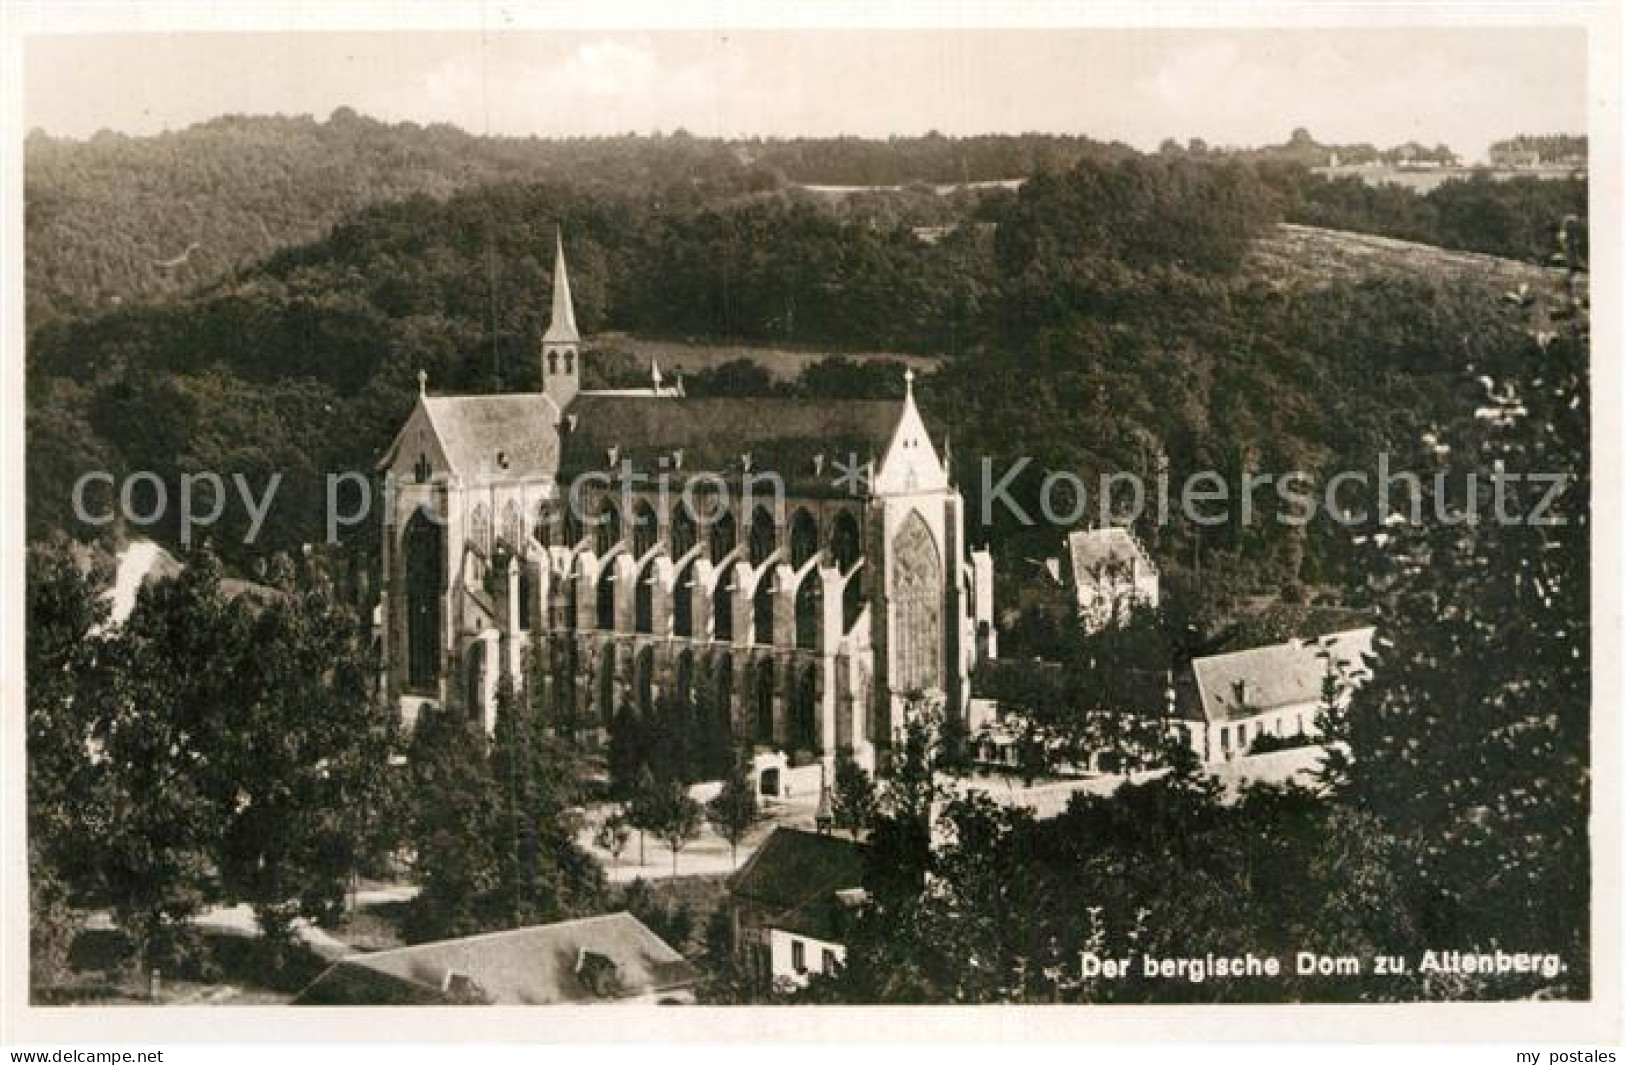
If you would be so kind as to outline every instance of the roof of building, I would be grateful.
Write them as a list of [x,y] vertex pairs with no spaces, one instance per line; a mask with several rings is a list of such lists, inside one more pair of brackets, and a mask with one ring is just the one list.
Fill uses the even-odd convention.
[[700,975],[696,968],[628,912],[605,915],[348,956],[333,964],[294,1000],[296,1004],[331,1005],[429,1004],[468,1001],[505,1005],[535,1005],[605,1001],[683,989],[696,983]]
[[1343,671],[1350,682],[1357,685],[1371,675],[1365,656],[1372,655],[1374,630],[1369,627],[1338,632],[1306,641],[1294,641],[1195,659],[1192,663],[1202,714],[1211,722],[1240,719],[1283,707],[1320,701],[1328,667]]
[[[722,473],[741,473],[746,453],[753,472],[774,471],[788,483],[823,482],[833,486],[840,465],[883,458],[904,412],[904,400],[831,400],[776,397],[634,397],[582,394],[569,406],[563,429],[562,470],[570,474],[610,468],[609,451],[614,447],[617,467],[628,461],[635,470],[651,472],[673,470],[675,451],[682,450],[681,470]],[[816,464],[819,455],[824,456],[821,473]]]
[[736,899],[747,900],[763,914],[762,920],[769,926],[832,941],[839,939],[837,928],[842,911],[861,901],[853,892],[862,887],[866,846],[850,838],[779,826],[730,881],[730,892]]
[[1074,581],[1093,577],[1096,567],[1112,562],[1132,562],[1138,565],[1155,568],[1153,563],[1138,541],[1127,529],[1116,526],[1098,529],[1078,530],[1067,535],[1066,543]]
[[466,479],[521,480],[553,477],[558,464],[557,408],[552,399],[541,393],[513,393],[505,394],[446,396],[425,395],[420,399],[453,472]]

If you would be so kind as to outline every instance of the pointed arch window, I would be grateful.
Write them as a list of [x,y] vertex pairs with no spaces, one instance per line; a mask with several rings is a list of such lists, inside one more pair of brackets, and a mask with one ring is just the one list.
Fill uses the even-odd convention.
[[752,606],[753,626],[753,642],[762,646],[772,646],[774,635],[774,608],[773,573],[763,573],[759,580],[755,593]]
[[822,623],[823,601],[822,579],[816,569],[806,575],[797,591],[795,602],[795,644],[797,648],[817,650],[819,646],[819,635]]
[[651,559],[637,575],[634,592],[634,630],[641,634],[652,634],[654,625],[653,594],[656,577],[656,560]]
[[441,620],[441,592],[445,582],[445,551],[443,526],[424,508],[419,508],[410,520],[405,533],[405,549],[407,629],[407,684],[410,689],[421,692],[432,690],[437,684],[440,676]]
[[752,565],[759,566],[772,554],[776,547],[776,532],[772,517],[766,507],[757,507],[752,516],[749,537],[749,557]]
[[594,534],[595,552],[602,557],[622,540],[621,517],[619,510],[613,501],[606,497],[599,504]]
[[521,509],[519,503],[515,500],[510,499],[504,506],[501,530],[501,537],[503,542],[509,549],[517,551],[523,543],[523,525]]
[[937,546],[929,528],[917,512],[911,512],[893,540],[893,587],[896,678],[893,689],[904,691],[939,689],[941,685],[941,646],[942,568]]
[[842,511],[835,519],[831,535],[831,557],[842,574],[848,574],[858,561],[862,553],[857,518],[850,511]]
[[693,638],[693,585],[695,577],[695,565],[691,562],[676,574],[673,585],[672,608],[673,635],[683,638]]
[[670,523],[670,555],[675,560],[681,560],[697,543],[697,531],[695,523],[687,505],[680,501],[674,508]]
[[720,642],[732,642],[734,638],[734,605],[737,588],[737,566],[732,564],[718,576],[712,600],[713,606],[713,637]]
[[763,659],[756,667],[754,682],[755,739],[758,744],[771,744],[774,740],[774,671],[772,659]]
[[489,557],[492,547],[491,538],[492,534],[490,510],[482,501],[474,506],[470,516],[469,527],[469,542],[480,554]]
[[614,631],[616,627],[615,577],[614,564],[604,566],[598,578],[596,588],[596,628],[601,631]]
[[814,752],[818,750],[817,718],[818,714],[817,667],[809,663],[800,670],[795,680],[792,696],[791,746],[796,750]]
[[633,555],[640,560],[654,548],[658,540],[658,523],[654,510],[646,500],[638,500],[633,506]]
[[799,571],[819,550],[817,521],[806,508],[797,508],[792,519],[790,541],[792,566]]
[[737,533],[735,520],[731,512],[725,512],[712,522],[709,532],[709,548],[711,560],[717,563],[733,550],[737,543]]

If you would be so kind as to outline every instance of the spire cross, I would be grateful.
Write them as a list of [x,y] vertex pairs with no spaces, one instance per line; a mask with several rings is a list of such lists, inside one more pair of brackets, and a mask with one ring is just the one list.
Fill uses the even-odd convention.
[[426,395],[427,375],[426,371],[420,368],[417,373],[417,376],[420,396]]
[[909,397],[912,397],[912,388],[915,375],[912,368],[907,368],[904,375],[906,392]]

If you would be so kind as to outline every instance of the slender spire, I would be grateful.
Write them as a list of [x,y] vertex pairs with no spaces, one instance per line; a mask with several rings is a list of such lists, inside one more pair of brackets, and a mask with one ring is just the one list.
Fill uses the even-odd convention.
[[552,302],[550,323],[543,338],[544,343],[579,343],[580,339],[573,310],[573,301],[567,271],[562,240],[562,231],[556,228],[556,251],[552,282]]

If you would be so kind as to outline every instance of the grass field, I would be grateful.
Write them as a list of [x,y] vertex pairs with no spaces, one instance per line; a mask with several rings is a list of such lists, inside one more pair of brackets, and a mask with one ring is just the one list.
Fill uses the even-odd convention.
[[616,351],[626,354],[638,366],[647,367],[651,361],[657,363],[668,384],[680,373],[694,373],[740,359],[748,359],[762,365],[777,381],[793,380],[804,368],[836,355],[854,362],[892,361],[924,372],[935,368],[939,360],[928,356],[880,352],[849,353],[720,342],[715,343],[646,339],[618,333],[609,333],[595,337],[589,347],[596,351]]
[[1255,244],[1247,270],[1253,278],[1284,289],[1311,288],[1381,276],[1443,279],[1455,283],[1478,286],[1494,297],[1525,284],[1547,296],[1562,292],[1564,271],[1513,260],[1364,234],[1283,223]]

